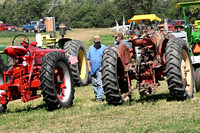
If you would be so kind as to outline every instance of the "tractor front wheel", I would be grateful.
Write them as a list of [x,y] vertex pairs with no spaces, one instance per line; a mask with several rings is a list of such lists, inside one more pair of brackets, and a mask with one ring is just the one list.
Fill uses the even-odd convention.
[[85,49],[81,41],[77,40],[72,40],[65,42],[64,46],[65,54],[65,55],[68,59],[71,56],[77,56],[78,60],[78,63],[77,63],[70,65],[70,67],[72,71],[73,79],[75,83],[75,85],[79,86],[84,85],[86,85],[88,82],[88,77],[89,77],[87,65],[87,57]]
[[[4,77],[3,73],[5,68],[5,65],[2,58],[0,56],[0,84],[4,84]],[[5,112],[5,111],[7,107],[8,106],[4,105],[0,104],[0,113]],[[4,90],[0,90],[0,96],[1,98],[1,93],[5,91]]]
[[69,108],[73,104],[74,94],[75,90],[74,89],[72,77],[69,64],[68,65],[68,60],[63,53],[54,51],[54,52],[47,53],[44,57],[41,64],[41,68],[40,73],[41,71],[40,77],[41,83],[40,85],[42,89],[43,99],[46,103],[50,111],[61,107],[65,108]]
[[168,85],[169,90],[172,97],[178,100],[183,100],[194,97],[193,96],[194,92],[193,72],[193,69],[189,52],[189,50],[185,42],[180,38],[176,38],[172,40],[171,40],[167,43],[166,50],[166,57],[165,55],[166,61],[166,73]]

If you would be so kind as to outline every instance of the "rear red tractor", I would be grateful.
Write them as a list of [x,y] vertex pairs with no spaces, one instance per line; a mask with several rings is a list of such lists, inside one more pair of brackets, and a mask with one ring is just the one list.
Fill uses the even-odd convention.
[[[69,62],[65,55],[65,51],[57,49],[41,49],[36,47],[37,42],[32,42],[29,46],[29,41],[27,37],[21,34],[15,38],[22,38],[23,42],[19,43],[14,38],[13,42],[13,46],[8,47],[3,51],[13,59],[12,68],[4,72],[4,76],[3,79],[0,79],[2,81],[0,87],[0,112],[4,112],[6,110],[8,102],[14,100],[21,99],[24,103],[28,101],[36,99],[41,96],[36,92],[40,89],[43,96],[43,100],[45,101],[47,106],[49,110],[53,110],[62,107],[66,108],[70,107],[73,103],[74,95],[74,89],[73,85],[72,76],[70,70]],[[21,45],[16,46],[16,43]]]
[[[194,90],[193,75],[193,69],[189,52],[189,47],[184,40],[180,38],[176,38],[170,34],[165,34],[165,36],[159,32],[154,30],[151,30],[141,37],[137,37],[131,40],[132,47],[130,50],[125,44],[113,45],[107,48],[104,52],[102,62],[102,77],[103,83],[104,93],[106,97],[106,101],[110,104],[117,105],[121,104],[125,101],[130,100],[130,96],[134,89],[138,88],[139,92],[141,96],[153,94],[155,93],[157,88],[160,84],[159,83],[160,80],[165,80],[165,75],[167,78],[168,88],[171,95],[172,99],[180,100],[184,100],[193,97]],[[137,79],[136,85],[133,86],[131,80]]]

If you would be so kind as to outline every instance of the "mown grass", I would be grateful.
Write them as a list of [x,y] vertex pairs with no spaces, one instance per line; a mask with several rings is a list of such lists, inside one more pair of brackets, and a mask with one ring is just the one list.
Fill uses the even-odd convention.
[[[191,132],[195,132],[195,133],[200,131],[200,117],[199,113],[200,107],[200,93],[195,93],[194,98],[186,101],[174,101],[170,98],[168,89],[166,81],[162,81],[160,86],[159,86],[155,95],[150,96],[142,98],[139,95],[136,89],[132,95],[132,101],[121,106],[117,106],[109,105],[105,102],[101,103],[93,101],[94,95],[93,89],[91,84],[87,86],[81,87],[75,87],[75,96],[74,103],[72,107],[68,109],[60,109],[53,111],[48,111],[44,103],[41,98],[23,104],[20,100],[8,102],[8,108],[4,114],[0,114],[0,132],[137,132],[135,133],[142,132],[180,132],[180,133],[184,132],[188,133]],[[111,42],[112,37],[112,33],[105,32],[104,35],[100,35],[102,39],[102,44],[112,44],[113,40]],[[88,41],[86,40],[81,40],[86,42],[83,44],[88,47],[91,45],[92,41],[93,34],[91,35],[87,36],[91,36]],[[91,32],[95,29],[84,29],[88,31],[89,34]],[[74,29],[73,32],[82,32],[78,29]],[[72,34],[69,31],[68,35]]]
[[5,31],[0,31],[0,45],[1,45],[11,46],[12,45],[12,41],[15,36],[19,34],[23,34],[27,36],[28,37],[30,42],[35,40],[35,35],[37,34],[33,33],[25,33],[19,32]]

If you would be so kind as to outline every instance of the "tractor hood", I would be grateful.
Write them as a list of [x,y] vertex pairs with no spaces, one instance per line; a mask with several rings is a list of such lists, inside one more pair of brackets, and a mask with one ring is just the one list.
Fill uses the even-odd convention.
[[6,48],[5,47],[4,53],[9,56],[15,58],[13,57],[20,56],[26,55],[27,51],[28,50],[23,47],[19,46],[10,46]]

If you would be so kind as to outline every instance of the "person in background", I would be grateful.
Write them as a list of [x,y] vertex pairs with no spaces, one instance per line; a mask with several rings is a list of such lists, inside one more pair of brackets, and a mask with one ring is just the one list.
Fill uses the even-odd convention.
[[90,46],[89,49],[87,57],[88,70],[90,73],[92,77],[92,83],[95,95],[95,100],[98,101],[102,102],[103,100],[103,87],[101,77],[101,64],[103,52],[106,48],[105,46],[101,44],[101,41],[99,35],[95,35],[93,39],[93,41],[94,45]]
[[131,48],[130,44],[125,40],[124,39],[123,35],[121,31],[118,31],[112,36],[115,37],[114,45],[115,43],[115,45],[119,45],[121,43],[125,44],[128,48]]
[[124,38],[122,32],[118,31],[112,36],[115,37],[114,45],[115,43],[115,45],[119,45],[120,43],[124,44],[129,48],[130,54],[130,58],[134,57],[133,56],[133,49],[130,45],[129,42],[128,42],[125,40],[122,39]]

